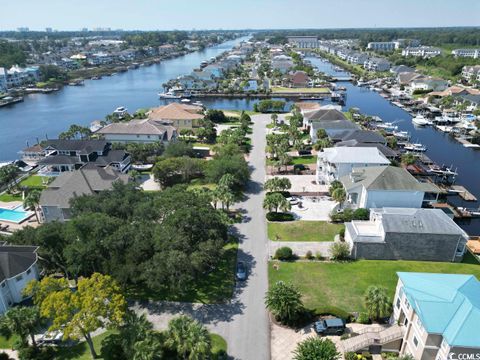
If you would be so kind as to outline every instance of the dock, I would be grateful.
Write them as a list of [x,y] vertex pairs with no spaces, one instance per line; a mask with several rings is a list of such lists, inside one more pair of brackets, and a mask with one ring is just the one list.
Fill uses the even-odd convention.
[[477,198],[471,193],[463,186],[459,185],[452,185],[451,188],[452,191],[458,193],[458,194],[463,200],[468,201],[477,201]]

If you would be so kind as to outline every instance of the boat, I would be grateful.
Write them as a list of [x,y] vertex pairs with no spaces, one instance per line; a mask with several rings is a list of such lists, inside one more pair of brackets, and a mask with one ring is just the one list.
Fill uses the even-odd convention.
[[457,176],[458,175],[457,172],[452,170],[451,167],[443,166],[433,165],[427,170],[430,172],[439,175],[453,176]]
[[410,134],[406,131],[401,131],[395,130],[397,131],[393,131],[392,135],[400,139],[405,140],[409,140],[410,136]]
[[118,107],[113,111],[113,115],[114,114],[118,116],[124,116],[128,113],[128,109],[126,107],[120,106],[122,107]]
[[191,101],[191,100],[187,98],[185,98],[181,99],[181,102],[184,103],[190,103]]
[[202,107],[204,106],[203,103],[200,102],[200,101],[196,101],[192,103],[192,105]]
[[430,124],[431,122],[428,120],[422,115],[419,114],[412,118],[412,122],[414,125],[421,126],[425,126]]
[[420,143],[409,143],[404,146],[404,149],[408,151],[420,152],[424,152],[427,150],[426,146]]
[[452,126],[436,125],[436,128],[441,131],[447,133],[451,133],[453,129],[453,127]]
[[152,169],[153,168],[153,164],[132,164],[131,167],[133,170],[140,171],[147,171]]
[[166,99],[179,99],[182,97],[178,95],[171,91],[167,91],[169,92],[159,93],[158,92],[158,96],[161,98]]
[[393,131],[398,130],[398,126],[394,125],[394,123],[388,122],[384,122],[386,123],[381,123],[376,125],[377,128],[380,128],[389,131]]
[[103,77],[99,76],[94,76],[90,78],[92,79],[90,80],[99,80]]
[[201,68],[206,67],[208,64],[208,62],[206,61],[202,61],[200,65]]
[[182,98],[187,99],[192,97],[192,95],[190,91],[185,91],[181,96]]

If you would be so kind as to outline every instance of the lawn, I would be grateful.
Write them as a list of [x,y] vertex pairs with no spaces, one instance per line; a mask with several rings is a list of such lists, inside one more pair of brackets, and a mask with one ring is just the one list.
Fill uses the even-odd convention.
[[212,353],[214,357],[215,358],[218,354],[222,352],[227,353],[227,344],[224,338],[217,334],[215,334],[211,333],[210,335],[212,347]]
[[4,336],[0,336],[0,349],[12,349],[14,344],[19,337],[15,335],[14,335],[9,338],[7,338]]
[[36,175],[32,175],[25,179],[20,182],[20,186],[22,186],[34,188],[45,188],[45,186],[43,182],[45,178],[41,176]]
[[144,287],[130,289],[127,294],[128,298],[143,300],[159,300],[206,303],[221,303],[229,300],[232,296],[235,283],[235,278],[234,274],[236,266],[236,262],[238,246],[238,242],[230,242],[225,247],[225,253],[218,266],[215,270],[207,274],[198,280],[193,287],[187,290],[182,296],[176,292],[168,292],[164,291],[156,292]]
[[[79,360],[91,360],[91,356],[90,351],[86,342],[81,342],[73,346],[57,347],[58,350],[56,358],[60,359]],[[96,359],[102,359],[101,355],[101,341],[113,332],[107,331],[97,336],[93,337],[93,341],[95,349],[97,353],[100,357]]]
[[13,194],[4,193],[0,195],[0,201],[3,202],[9,202],[18,201],[22,201],[22,196],[21,194],[11,195]]
[[273,268],[274,261],[269,264],[269,280],[270,284],[280,280],[296,285],[303,296],[303,300],[306,307],[312,309],[319,309],[329,307],[336,307],[346,311],[364,311],[363,296],[369,285],[379,285],[387,288],[390,296],[393,297],[398,279],[396,275],[396,271],[451,273],[473,274],[480,279],[480,265],[454,263],[399,261],[377,261],[361,260],[353,262],[340,263],[318,262],[302,262],[280,263],[278,271]]
[[292,159],[291,164],[295,165],[298,164],[315,164],[317,161],[317,156],[311,155],[306,156],[292,157]]
[[268,236],[270,240],[287,241],[311,242],[314,241],[333,241],[335,235],[345,226],[341,224],[334,224],[323,221],[294,221],[290,222],[268,222]]
[[327,94],[331,91],[327,88],[298,88],[278,87],[272,87],[272,93],[310,93]]

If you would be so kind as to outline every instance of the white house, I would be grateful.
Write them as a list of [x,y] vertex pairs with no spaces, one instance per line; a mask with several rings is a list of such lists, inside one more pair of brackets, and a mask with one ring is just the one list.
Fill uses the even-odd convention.
[[480,57],[480,49],[476,48],[478,49],[456,49],[452,50],[452,54],[456,57],[470,57],[476,59]]
[[288,42],[296,47],[301,48],[318,48],[318,44],[319,45],[317,36],[289,36],[288,38]]
[[363,67],[367,70],[372,71],[377,71],[379,72],[384,71],[388,71],[390,68],[390,62],[385,59],[381,58],[369,58],[363,63]]
[[396,42],[390,41],[388,42],[370,42],[367,44],[367,48],[368,50],[379,51],[392,51],[396,49],[398,47],[397,46]]
[[176,128],[172,126],[170,122],[157,120],[145,119],[140,120],[133,120],[126,122],[111,123],[100,129],[96,133],[102,135],[108,142],[133,143],[145,143],[162,142],[165,144],[176,140],[177,136]]
[[441,54],[441,50],[439,48],[423,46],[418,46],[420,47],[408,47],[402,50],[402,56],[408,57],[409,56],[428,58],[437,56]]
[[32,246],[23,246],[7,245],[1,242],[0,247],[0,314],[4,313],[14,304],[22,302],[26,298],[22,293],[26,285],[32,280],[39,278],[39,271],[37,263],[38,259],[37,252],[38,247]]
[[342,177],[351,173],[353,169],[360,167],[377,166],[386,166],[390,164],[390,161],[375,147],[366,147],[362,148],[354,147],[337,147],[333,148],[327,148],[317,154],[317,172],[316,176],[318,184],[330,184],[333,180],[338,180]]
[[379,167],[367,167],[355,168],[351,173],[340,178],[341,181],[346,191],[348,205],[353,208],[371,208],[390,207],[421,208],[425,197],[425,193],[438,193],[439,189],[435,186],[427,183],[422,183],[416,180],[409,172],[402,168],[391,166],[381,166]]

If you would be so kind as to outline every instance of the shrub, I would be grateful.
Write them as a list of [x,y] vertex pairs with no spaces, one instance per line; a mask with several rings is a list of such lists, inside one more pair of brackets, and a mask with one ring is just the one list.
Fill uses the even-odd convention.
[[350,248],[348,244],[343,242],[334,242],[330,247],[330,249],[331,259],[336,261],[349,259],[350,255]]
[[356,209],[353,213],[353,219],[356,220],[368,220],[370,216],[370,212],[368,209],[362,208],[358,208],[360,209]]
[[369,353],[371,352],[366,351],[365,352],[361,352],[363,353],[361,354],[364,359],[367,360],[371,360],[373,358],[371,354]]
[[369,315],[365,312],[360,312],[356,321],[361,324],[369,324],[371,323]]
[[288,221],[292,221],[295,219],[294,218],[293,214],[287,213],[277,212],[268,212],[266,216],[267,220],[270,221],[277,221],[281,222]]
[[[355,352],[348,352],[344,354],[344,356],[345,360],[358,360],[357,355]],[[347,335],[346,333],[345,335]],[[343,335],[342,336],[343,338]]]
[[351,314],[342,309],[332,306],[327,306],[323,307],[317,308],[314,311],[314,316],[319,317],[319,316],[330,315],[340,318],[341,318],[349,322],[352,316]]
[[276,250],[275,255],[274,257],[279,260],[291,260],[293,257],[293,252],[291,248],[287,247],[281,247]]
[[345,234],[345,227],[344,227],[340,229],[339,234],[341,240],[344,240]]
[[321,252],[319,251],[317,251],[315,255],[315,257],[319,260],[323,260],[324,258]]
[[311,260],[315,258],[312,253],[313,252],[309,250],[309,252],[308,250],[305,256],[306,259]]

